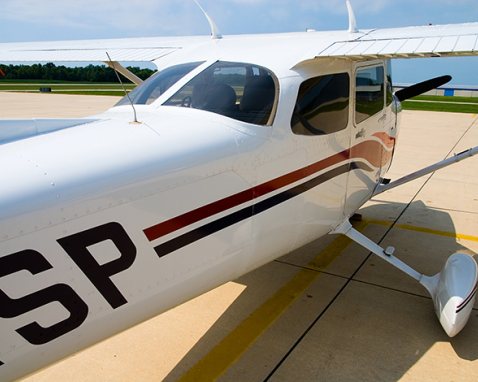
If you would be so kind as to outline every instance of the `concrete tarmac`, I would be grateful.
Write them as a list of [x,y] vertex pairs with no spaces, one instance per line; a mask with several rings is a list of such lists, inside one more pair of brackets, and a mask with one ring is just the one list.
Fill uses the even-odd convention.
[[[465,329],[453,340],[447,337],[436,318],[431,300],[420,285],[359,246],[340,236],[327,236],[240,278],[23,379],[24,382],[63,381],[268,381],[478,381],[478,302]],[[432,274],[440,271],[447,257],[457,251],[478,254],[478,158],[475,157],[380,195],[370,201],[359,211],[364,218],[355,224],[358,229],[384,246],[395,245],[397,256],[422,272]],[[405,111],[393,165],[388,175],[393,179],[478,144],[478,115]],[[76,117],[96,113],[116,102],[116,97],[89,97],[0,93],[0,118],[61,116]]]

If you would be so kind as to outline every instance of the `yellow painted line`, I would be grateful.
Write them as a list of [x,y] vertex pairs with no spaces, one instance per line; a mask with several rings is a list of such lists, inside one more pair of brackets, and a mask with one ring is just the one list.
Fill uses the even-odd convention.
[[[431,234],[441,236],[470,241],[478,242],[478,236],[463,234],[447,231],[436,230],[424,227],[416,226],[405,224],[396,224],[395,227],[401,229],[419,232]],[[369,220],[368,223],[390,227],[393,223],[389,221],[373,220]]]
[[[220,377],[231,365],[237,361],[240,357],[281,315],[321,274],[313,270],[303,269],[296,274],[293,278],[257,309],[253,312],[211,350],[205,357],[200,360],[178,380],[182,382],[191,381],[213,381]],[[352,241],[344,236],[340,236],[325,248],[308,266],[314,268],[324,268],[331,264],[333,260],[339,256]],[[361,222],[355,227],[362,231],[366,226],[367,222]]]

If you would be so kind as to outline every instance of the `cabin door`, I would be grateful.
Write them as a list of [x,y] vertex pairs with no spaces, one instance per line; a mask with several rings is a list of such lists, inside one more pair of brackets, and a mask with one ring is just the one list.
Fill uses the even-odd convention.
[[343,217],[349,168],[348,156],[352,124],[350,120],[350,102],[352,84],[351,77],[351,67],[349,62],[339,62],[335,61],[321,67],[312,67],[309,73],[304,73],[304,78],[299,87],[297,98],[291,120],[291,127],[298,148],[296,156],[303,158],[302,170],[303,182],[298,189],[300,193],[296,199],[301,202],[296,212],[300,223],[296,225],[296,248],[330,231]]
[[353,127],[351,131],[351,144],[350,149],[351,169],[348,177],[345,215],[351,215],[363,204],[369,199],[380,178],[384,157],[384,138],[385,126],[388,116],[385,107],[385,72],[383,62],[377,62],[371,65],[357,65],[352,78],[352,115]]

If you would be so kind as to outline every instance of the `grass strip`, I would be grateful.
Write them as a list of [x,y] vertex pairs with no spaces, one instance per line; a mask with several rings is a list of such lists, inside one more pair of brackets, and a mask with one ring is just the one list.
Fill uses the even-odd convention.
[[439,96],[423,95],[421,96],[417,96],[413,98],[412,99],[412,100],[433,101],[442,102],[453,103],[462,102],[473,103],[478,104],[478,97],[473,97],[451,96]]
[[437,112],[448,112],[465,113],[478,114],[478,104],[470,104],[448,103],[419,102],[404,101],[402,104],[403,109],[408,110],[434,111]]

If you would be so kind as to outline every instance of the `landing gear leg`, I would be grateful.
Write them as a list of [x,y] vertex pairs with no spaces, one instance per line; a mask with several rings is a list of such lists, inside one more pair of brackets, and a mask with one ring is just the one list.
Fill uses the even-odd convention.
[[433,276],[427,276],[418,272],[394,256],[394,247],[383,248],[353,228],[350,222],[346,220],[332,231],[331,234],[343,234],[416,280],[426,288],[433,300],[436,313],[446,333],[451,337],[459,333],[467,322],[473,308],[478,286],[478,265],[470,255],[460,253],[456,253],[450,256],[441,272]]

